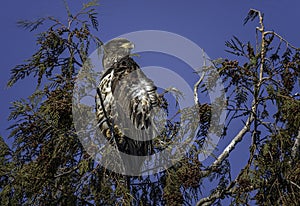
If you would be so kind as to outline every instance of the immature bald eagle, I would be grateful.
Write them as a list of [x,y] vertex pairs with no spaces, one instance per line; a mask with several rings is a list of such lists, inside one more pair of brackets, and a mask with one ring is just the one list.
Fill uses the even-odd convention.
[[111,41],[104,46],[104,53],[102,62],[104,69],[100,82],[97,88],[97,93],[95,98],[96,102],[96,113],[99,128],[106,138],[117,145],[118,150],[129,155],[142,156],[147,156],[153,152],[152,139],[154,134],[155,126],[153,122],[154,112],[159,104],[159,97],[157,89],[152,80],[146,77],[135,61],[130,57],[130,53],[134,46],[131,42],[126,39],[120,38]]

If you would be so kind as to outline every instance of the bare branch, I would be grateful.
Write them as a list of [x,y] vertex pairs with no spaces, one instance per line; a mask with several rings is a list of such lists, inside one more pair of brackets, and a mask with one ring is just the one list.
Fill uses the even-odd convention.
[[292,154],[291,154],[293,158],[295,158],[297,154],[298,151],[299,153],[300,141],[300,129],[299,127],[297,138],[296,136],[295,142],[292,148]]
[[269,35],[270,34],[275,36],[279,38],[280,40],[280,41],[284,42],[287,46],[288,47],[290,47],[296,50],[300,50],[300,48],[298,48],[295,46],[291,44],[285,39],[281,36],[275,32],[273,31],[268,31],[264,32],[266,34],[264,35]]
[[[203,71],[201,76],[197,82],[195,83],[194,88],[194,99],[195,105],[198,105],[199,103],[198,94],[198,90],[199,86],[203,80],[206,72],[204,71]],[[206,65],[206,59],[205,55],[204,50],[202,50],[203,58],[204,61],[203,66],[202,68],[205,69]]]
[[[235,184],[236,180],[234,181],[232,181],[226,189],[221,191],[219,190],[213,193],[209,196],[201,199],[201,200],[197,202],[196,206],[204,206],[208,205],[206,206],[213,204],[215,200],[219,198],[223,195],[226,194],[230,194],[232,193],[234,188],[233,187]],[[235,178],[238,179],[238,178],[239,177]]]
[[233,139],[230,143],[223,151],[218,157],[212,164],[209,168],[213,168],[218,166],[229,156],[230,152],[234,149],[238,142],[239,143],[241,141],[245,134],[249,131],[251,123],[252,123],[254,119],[254,115],[252,114],[251,113],[247,120],[245,125],[244,126],[240,131]]
[[[254,10],[250,10],[247,21],[253,19],[257,16],[259,17],[259,22],[260,26],[256,29],[262,33],[261,44],[260,42],[261,49],[260,54],[261,58],[261,62],[259,74],[259,79],[254,88],[253,99],[250,114],[244,126],[236,136],[232,140],[214,162],[210,165],[206,171],[203,171],[203,175],[207,175],[207,173],[212,172],[217,167],[228,157],[231,152],[239,142],[243,139],[244,135],[248,132],[253,121],[258,121],[256,116],[257,112],[257,108],[259,100],[259,96],[261,87],[265,78],[263,77],[265,60],[266,58],[266,50],[265,46],[266,38],[266,33],[264,30],[263,17],[260,11]],[[196,205],[208,205],[212,204],[215,200],[219,198],[225,193],[229,193],[231,189],[235,184],[235,183],[239,178],[242,173],[239,174],[235,180],[230,183],[228,187],[221,192],[212,193],[211,195],[198,201]],[[253,158],[253,150],[252,153],[245,168],[249,168]],[[255,142],[251,143],[255,145]]]
[[222,195],[220,191],[217,192],[212,194],[208,197],[203,198],[199,201],[197,202],[196,206],[208,206],[212,204],[213,202],[214,204],[214,201]]
[[289,181],[291,184],[295,186],[300,190],[300,186],[293,182],[294,181]]
[[203,80],[205,75],[205,72],[203,72],[201,76],[194,86],[194,99],[195,105],[198,105],[199,103],[198,94],[198,90],[199,86]]

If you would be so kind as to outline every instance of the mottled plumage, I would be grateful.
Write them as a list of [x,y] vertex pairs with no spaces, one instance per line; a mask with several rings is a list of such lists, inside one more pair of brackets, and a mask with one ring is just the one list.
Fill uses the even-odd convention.
[[101,131],[112,143],[116,142],[119,151],[132,155],[141,156],[150,155],[153,151],[151,139],[156,135],[156,128],[153,121],[156,109],[158,109],[159,96],[157,93],[157,89],[152,80],[146,77],[135,61],[130,56],[130,51],[133,47],[132,43],[125,39],[115,39],[104,46],[104,52],[103,61],[104,71],[97,89],[96,100],[96,112],[98,124]]

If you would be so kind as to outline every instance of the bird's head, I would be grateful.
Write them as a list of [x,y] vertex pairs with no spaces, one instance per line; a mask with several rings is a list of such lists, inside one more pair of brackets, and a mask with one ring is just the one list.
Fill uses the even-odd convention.
[[128,40],[124,38],[117,38],[110,41],[106,44],[103,47],[104,53],[102,61],[104,69],[108,69],[109,68],[116,62],[117,62],[124,57],[130,55],[131,50],[134,48],[134,44]]

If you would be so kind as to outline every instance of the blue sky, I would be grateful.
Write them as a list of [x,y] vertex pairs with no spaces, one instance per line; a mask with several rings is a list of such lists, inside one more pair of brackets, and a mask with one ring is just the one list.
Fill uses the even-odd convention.
[[[182,1],[176,0],[168,1],[154,0],[150,1],[132,0],[102,0],[98,9],[100,29],[97,34],[102,41],[106,41],[112,38],[128,32],[151,29],[169,31],[183,36],[193,41],[206,51],[210,58],[214,59],[219,57],[228,58],[233,57],[224,51],[226,49],[224,43],[234,35],[239,37],[242,41],[255,41],[255,32],[256,22],[243,26],[243,20],[250,8],[254,8],[262,11],[265,15],[265,24],[267,29],[274,30],[297,47],[300,47],[299,37],[300,29],[298,22],[300,18],[300,0],[294,0],[285,1],[275,0],[226,0],[228,1],[216,0],[207,1],[199,0]],[[65,20],[66,15],[62,0],[28,0],[24,1],[20,0],[1,1],[0,14],[1,29],[0,48],[1,55],[0,98],[0,135],[6,137],[9,133],[5,130],[10,124],[7,120],[9,113],[10,102],[17,100],[22,97],[26,97],[32,93],[36,85],[31,78],[26,79],[17,83],[14,87],[7,89],[6,84],[9,78],[11,68],[29,58],[37,48],[35,42],[36,33],[31,33],[22,29],[17,27],[16,22],[22,19],[27,19],[31,20],[38,17],[51,16],[56,16]],[[240,144],[231,156],[232,160],[238,163],[246,160],[247,156],[240,155],[243,150],[248,149],[247,142]],[[85,1],[80,0],[76,1],[69,1],[70,6],[73,11],[80,8]],[[231,140],[227,139],[221,144],[225,144]]]

